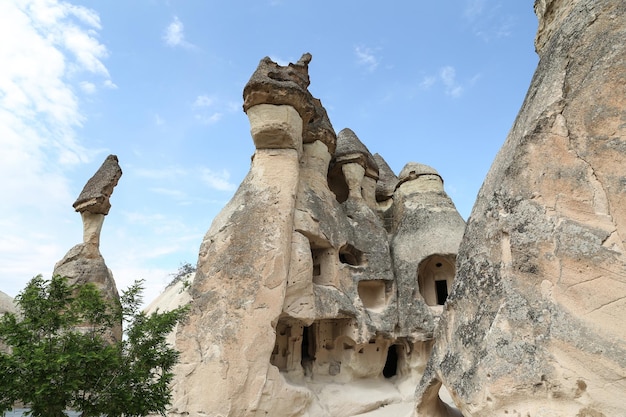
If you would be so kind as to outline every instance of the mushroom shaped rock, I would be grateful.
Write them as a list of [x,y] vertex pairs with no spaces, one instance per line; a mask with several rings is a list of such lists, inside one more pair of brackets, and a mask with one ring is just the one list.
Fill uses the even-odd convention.
[[[83,243],[76,245],[55,265],[53,274],[68,277],[70,284],[94,284],[101,292],[104,299],[112,303],[119,304],[119,296],[115,281],[100,252],[99,247],[100,235],[105,216],[111,207],[109,199],[122,174],[116,155],[109,155],[93,177],[89,179],[79,197],[73,205],[76,210],[80,212],[83,223]],[[112,340],[121,340],[122,332],[121,323],[114,325],[109,335]]]
[[442,180],[437,171],[426,165],[415,163],[408,163],[400,173],[398,185],[394,194],[392,208],[393,218],[392,235],[390,241],[395,276],[397,280],[399,299],[412,301],[399,305],[400,328],[408,335],[419,337],[430,334],[434,331],[435,318],[440,314],[453,283],[455,272],[455,259],[465,228],[465,223],[452,201],[443,189]]
[[354,200],[363,200],[372,210],[376,210],[376,182],[378,178],[378,167],[371,153],[350,128],[344,128],[337,136],[337,146],[334,157],[331,163],[328,176],[331,189],[337,195],[338,201],[342,202],[350,198]]

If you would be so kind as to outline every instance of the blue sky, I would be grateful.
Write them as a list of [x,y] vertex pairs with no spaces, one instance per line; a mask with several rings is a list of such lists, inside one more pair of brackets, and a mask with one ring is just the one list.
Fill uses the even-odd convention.
[[247,118],[241,109],[243,87],[264,55],[280,63],[294,62],[305,52],[312,53],[310,91],[322,101],[336,131],[349,126],[373,153],[379,152],[397,174],[409,160],[434,166],[443,176],[446,190],[464,218],[468,217],[481,183],[515,119],[537,63],[533,42],[537,24],[531,1],[457,0],[447,2],[326,0],[148,0],[118,1],[4,0],[0,4],[0,194],[0,290],[13,296],[36,274],[50,275],[54,265],[72,246],[82,241],[82,222],[71,206],[81,190],[109,153],[117,154],[124,173],[111,199],[112,208],[103,225],[101,251],[122,289],[138,278],[146,279],[146,299],[152,299],[169,281],[181,262],[196,262],[199,245],[212,220],[230,198],[248,170],[253,147]]

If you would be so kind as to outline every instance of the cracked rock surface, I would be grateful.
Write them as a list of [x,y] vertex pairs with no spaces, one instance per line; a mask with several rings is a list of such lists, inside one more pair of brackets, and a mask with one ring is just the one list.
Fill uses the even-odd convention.
[[442,384],[448,388],[465,416],[521,415],[528,416],[612,416],[625,414],[626,368],[626,262],[624,247],[626,220],[626,48],[626,3],[613,1],[559,0],[537,0],[534,6],[540,22],[535,46],[541,59],[522,108],[478,195],[457,259],[457,277],[438,329],[436,346],[418,390],[417,416],[447,416],[438,403],[435,390]]

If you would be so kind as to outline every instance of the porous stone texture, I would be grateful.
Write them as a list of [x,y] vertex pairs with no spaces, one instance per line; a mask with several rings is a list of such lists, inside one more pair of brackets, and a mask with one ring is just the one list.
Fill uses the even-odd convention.
[[[383,208],[375,195],[380,172],[374,157],[351,129],[345,129],[337,136],[323,107],[307,90],[310,55],[305,54],[300,62],[283,67],[264,58],[244,90],[244,109],[249,117],[255,149],[249,173],[229,203],[214,220],[201,245],[195,277],[189,279],[189,288],[180,283],[168,288],[150,307],[150,311],[189,304],[193,307],[186,322],[179,325],[170,340],[182,352],[173,383],[174,400],[168,416],[306,416],[311,417],[388,416],[411,412],[415,387],[424,370],[432,344],[433,314],[417,288],[420,259],[411,259],[402,279],[404,287],[401,297],[389,242],[391,237],[381,213],[411,215],[418,211],[444,211],[439,200],[445,200],[445,210],[455,213],[454,222],[442,228],[455,231],[447,237],[427,218],[414,226],[436,233],[424,242],[434,246],[415,253],[425,258],[434,253],[454,257],[464,223],[440,186],[437,190],[395,189],[395,175],[385,162],[386,194]],[[392,218],[398,232],[404,230],[401,219]],[[422,315],[398,318],[408,310]],[[406,203],[426,196],[425,202]],[[395,200],[400,205],[394,210],[389,209]],[[449,219],[433,215],[430,219]]]
[[77,212],[87,212],[105,215],[109,212],[111,205],[109,199],[122,174],[118,159],[116,155],[109,155],[95,174],[87,182],[73,206]]
[[448,414],[436,395],[441,383],[449,389],[463,416],[626,416],[626,325],[626,259],[623,246],[626,233],[626,47],[626,2],[597,0],[537,0],[534,6],[540,22],[535,44],[540,60],[521,110],[480,191],[458,253],[457,276],[439,324],[436,345],[417,392],[416,416],[443,416]]
[[436,322],[454,279],[456,255],[466,224],[443,189],[443,181],[435,169],[425,165],[416,163],[408,163],[400,173],[393,197],[391,231],[391,250],[399,298],[410,301],[399,306],[399,326],[402,331],[422,340],[432,340]]
[[[109,155],[94,176],[90,178],[73,206],[81,215],[83,223],[83,242],[73,247],[68,252],[54,267],[53,275],[59,275],[69,279],[69,283],[82,285],[88,283],[94,284],[100,291],[105,300],[115,304],[119,304],[119,296],[112,273],[107,266],[99,250],[100,236],[105,216],[109,212],[111,205],[109,199],[122,174],[116,155]],[[121,340],[122,334],[122,325],[120,323],[113,328],[108,336],[112,340]]]

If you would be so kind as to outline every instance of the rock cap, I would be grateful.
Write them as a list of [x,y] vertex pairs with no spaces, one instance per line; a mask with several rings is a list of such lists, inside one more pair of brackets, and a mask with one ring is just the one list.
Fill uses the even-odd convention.
[[396,186],[396,190],[401,184],[408,181],[411,181],[421,176],[428,175],[434,175],[440,178],[443,184],[443,179],[439,173],[433,168],[427,165],[419,163],[413,162],[408,162],[404,167],[400,173],[398,177],[398,181]]
[[109,155],[95,174],[89,179],[73,206],[77,212],[89,212],[95,214],[108,214],[111,206],[109,199],[122,174],[122,171],[119,165],[117,155]]
[[357,163],[361,165],[365,168],[365,175],[378,180],[379,174],[379,168],[371,153],[352,130],[348,128],[343,128],[337,136],[337,146],[335,152],[335,157],[333,161],[334,165],[342,165],[348,163]]
[[268,57],[263,58],[243,90],[243,109],[245,113],[250,108],[258,104],[291,105],[298,111],[306,126],[315,113],[308,87],[310,83],[308,71],[308,65],[312,58],[311,53],[304,53],[297,63],[290,63],[286,66],[281,66]]

